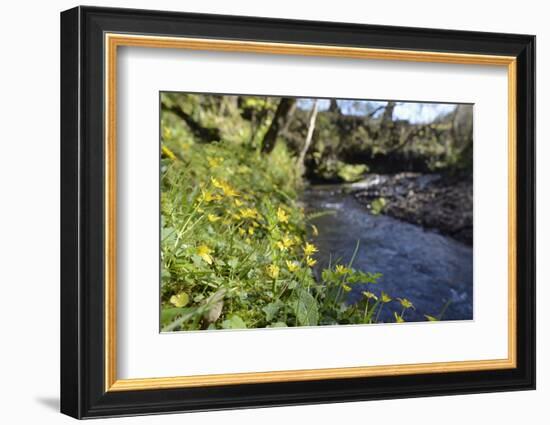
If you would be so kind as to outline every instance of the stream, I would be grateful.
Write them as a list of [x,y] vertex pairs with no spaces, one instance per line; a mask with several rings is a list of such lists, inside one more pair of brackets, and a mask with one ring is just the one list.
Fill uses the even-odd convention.
[[[416,308],[406,311],[405,321],[425,321],[424,314],[438,317],[444,306],[449,303],[441,320],[471,320],[473,316],[473,256],[471,247],[439,233],[383,215],[372,215],[338,185],[310,186],[301,197],[308,213],[325,211],[331,213],[310,220],[319,230],[319,235],[314,240],[319,249],[315,271],[318,276],[322,268],[327,266],[330,261],[347,264],[352,256],[358,239],[360,245],[353,265],[355,269],[371,272],[379,272],[383,275],[377,285],[368,285],[369,290],[379,295],[382,290],[393,297],[408,298]],[[348,296],[348,302],[353,303],[361,297],[361,291],[366,289],[364,285],[356,285]],[[394,321],[392,314],[394,309],[386,308],[379,319],[386,321]]]

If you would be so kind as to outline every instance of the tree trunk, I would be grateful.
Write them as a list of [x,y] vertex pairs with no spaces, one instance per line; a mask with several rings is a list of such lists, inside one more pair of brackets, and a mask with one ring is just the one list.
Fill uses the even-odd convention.
[[340,110],[337,102],[336,99],[330,99],[329,113],[330,112],[331,112],[339,114],[340,112]]
[[298,159],[297,164],[301,171],[304,169],[304,165],[305,157],[311,145],[313,134],[315,127],[316,119],[318,111],[318,100],[315,100],[312,109],[309,121],[309,124],[306,139],[302,150]]
[[279,134],[292,114],[297,100],[293,98],[282,98],[279,103],[273,119],[270,126],[263,139],[261,151],[264,153],[270,153],[274,148]]
[[395,102],[389,100],[385,108],[382,118],[382,123],[385,125],[390,124],[393,120],[393,113],[395,106]]

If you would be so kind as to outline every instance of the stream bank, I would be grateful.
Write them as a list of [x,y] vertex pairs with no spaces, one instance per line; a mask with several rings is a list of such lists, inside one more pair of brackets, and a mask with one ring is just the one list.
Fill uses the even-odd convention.
[[347,189],[352,193],[356,200],[368,209],[372,209],[372,202],[382,198],[384,205],[382,213],[407,222],[436,230],[468,245],[473,245],[473,184],[471,180],[447,177],[437,174],[425,174],[409,172],[403,172],[390,175],[373,174],[358,182],[348,185]]

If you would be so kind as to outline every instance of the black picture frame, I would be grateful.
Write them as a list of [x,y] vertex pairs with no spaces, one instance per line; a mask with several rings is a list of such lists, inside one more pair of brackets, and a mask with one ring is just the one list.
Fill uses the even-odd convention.
[[[77,7],[61,13],[61,412],[76,418],[83,418],[269,406],[306,404],[535,389],[535,36],[527,35],[458,31],[230,16],[89,7]],[[517,367],[512,369],[339,379],[131,391],[105,392],[104,292],[105,248],[104,190],[105,184],[104,144],[104,36],[106,32],[289,43],[514,56],[517,60],[517,356]]]

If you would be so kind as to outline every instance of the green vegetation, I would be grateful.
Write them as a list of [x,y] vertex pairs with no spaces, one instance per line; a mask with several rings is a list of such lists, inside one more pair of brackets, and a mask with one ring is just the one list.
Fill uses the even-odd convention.
[[[265,99],[257,103],[246,99],[239,105],[234,99],[210,96],[163,94],[161,162],[161,326],[163,331],[328,325],[339,324],[377,323],[384,308],[394,308],[396,322],[404,322],[407,309],[415,308],[410,301],[369,290],[382,276],[378,273],[353,269],[354,256],[345,262],[338,260],[320,272],[320,278],[315,278],[312,268],[316,263],[317,248],[314,239],[320,230],[308,223],[308,218],[297,201],[302,181],[296,158],[286,144],[271,142],[270,152],[266,154],[263,142],[277,116],[274,100]],[[363,298],[352,306],[346,302],[346,294],[360,284]],[[359,172],[356,166],[343,171],[349,179]]]
[[385,198],[381,197],[372,201],[370,205],[372,214],[377,215],[382,213],[387,204],[387,202]]

